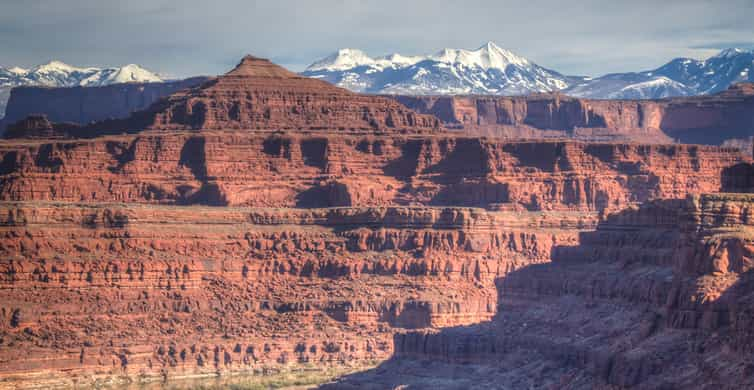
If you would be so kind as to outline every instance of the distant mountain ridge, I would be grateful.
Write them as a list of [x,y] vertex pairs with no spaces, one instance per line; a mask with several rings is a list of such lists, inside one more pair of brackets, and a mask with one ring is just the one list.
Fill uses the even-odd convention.
[[454,49],[444,49],[433,55],[423,56],[405,56],[398,54],[375,58],[370,57],[360,50],[352,49],[343,49],[309,66],[303,73],[307,76],[321,79],[358,92],[416,95],[435,94],[525,94],[533,92],[544,92],[564,88],[579,79],[567,76],[540,66],[507,50],[501,48],[491,41],[474,50]]
[[733,84],[741,82],[754,82],[754,50],[746,50],[733,48],[723,50],[716,55],[703,60],[699,60],[688,58],[677,58],[656,69],[642,72],[610,74],[583,82],[569,87],[564,92],[573,96],[582,97],[620,99],[647,99],[677,96],[705,95],[723,91]]
[[131,64],[120,67],[110,67],[106,68],[88,67],[84,68],[72,66],[59,61],[50,61],[50,62],[28,69],[17,67],[4,68],[0,66],[0,118],[4,116],[7,101],[11,89],[18,86],[37,86],[60,87],[87,86],[102,86],[119,83],[138,82],[159,82],[164,81],[158,75],[135,64]]
[[408,56],[397,54],[374,58],[357,49],[342,49],[310,65],[302,74],[321,79],[358,92],[385,94],[423,95],[476,94],[513,95],[558,91],[577,97],[605,99],[654,99],[667,97],[709,94],[724,90],[734,83],[754,81],[754,50],[726,49],[714,56],[704,60],[677,58],[656,69],[646,71],[610,74],[598,77],[570,76],[544,67],[500,47],[491,41],[474,50],[444,49],[434,55]]

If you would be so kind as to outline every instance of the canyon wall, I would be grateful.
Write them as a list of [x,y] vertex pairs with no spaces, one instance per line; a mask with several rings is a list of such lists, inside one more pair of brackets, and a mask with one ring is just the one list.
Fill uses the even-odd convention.
[[158,133],[104,137],[88,140],[42,140],[0,143],[0,199],[7,201],[26,200],[124,202],[183,205],[196,204],[228,206],[280,207],[388,206],[393,205],[453,205],[530,210],[598,210],[622,208],[629,204],[657,198],[682,198],[691,193],[720,191],[722,171],[731,166],[749,161],[737,149],[690,145],[649,145],[588,143],[560,141],[515,141],[447,136],[385,136],[265,134],[245,132],[205,132],[199,133]]
[[[82,140],[10,140],[1,144],[0,263],[1,371],[4,380],[49,386],[100,381],[165,380],[189,375],[274,370],[294,366],[353,366],[386,359],[379,377],[412,382],[391,370],[412,370],[408,361],[430,359],[431,365],[520,366],[523,358],[552,367],[545,375],[525,365],[505,379],[488,373],[468,380],[471,386],[487,381],[535,386],[565,383],[576,389],[596,384],[625,386],[705,380],[697,360],[725,350],[729,336],[748,344],[745,321],[730,331],[731,317],[746,319],[748,307],[730,287],[750,268],[750,242],[731,233],[748,231],[754,202],[746,195],[709,195],[693,198],[693,194],[716,191],[746,180],[749,171],[729,168],[749,165],[739,151],[710,146],[613,144],[546,141],[509,141],[448,136],[336,136],[202,131],[113,136]],[[743,380],[734,368],[747,364],[735,348],[712,371]],[[373,380],[369,371],[336,383],[359,387]],[[722,295],[734,309],[705,304]],[[686,340],[693,340],[700,352],[686,350]],[[696,375],[683,379],[683,363]],[[656,356],[673,356],[674,366]]]
[[547,261],[553,246],[575,241],[578,229],[595,225],[596,214],[521,214],[465,208],[419,208],[403,207],[312,209],[307,210],[186,207],[89,203],[3,203],[0,212],[0,252],[5,260],[0,264],[1,306],[0,378],[45,386],[90,383],[98,378],[129,380],[269,369],[294,364],[343,365],[388,358],[393,353],[392,338],[396,330],[471,324],[491,319],[497,306],[494,279],[526,264]]
[[[697,383],[750,384],[752,274],[754,243],[751,233],[754,199],[745,193],[692,196],[685,200],[658,200],[602,216],[582,211],[519,212],[457,207],[383,207],[302,209],[172,206],[103,203],[3,202],[0,211],[0,285],[1,377],[6,381],[51,386],[98,381],[162,380],[189,375],[253,371],[299,365],[347,365],[389,359],[376,369],[341,379],[336,388],[427,383],[427,372],[435,385],[453,371],[448,383],[581,388],[692,386]],[[465,375],[451,368],[463,363]]]
[[[629,140],[641,142],[664,143],[676,141],[686,143],[719,145],[726,142],[733,143],[744,142],[750,145],[750,139],[754,133],[754,93],[751,84],[732,85],[728,90],[712,96],[674,98],[655,100],[594,100],[574,98],[557,94],[549,94],[513,97],[483,96],[400,96],[394,97],[406,106],[419,112],[435,115],[448,126],[468,134],[523,138],[550,137],[573,137],[586,140]],[[750,147],[743,149],[750,153]]]
[[324,388],[352,389],[361,387],[386,388],[397,385],[441,387],[468,386],[514,388],[640,388],[644,389],[721,387],[726,388],[747,388],[754,385],[752,350],[752,312],[754,252],[752,221],[754,198],[748,194],[708,194],[681,200],[660,200],[614,213],[601,220],[595,230],[581,232],[575,242],[553,247],[551,262],[527,265],[497,279],[498,303],[497,313],[489,322],[438,329],[424,329],[399,331],[394,338],[394,357],[375,369],[347,376]]
[[195,77],[183,80],[154,83],[133,83],[119,84],[97,87],[81,87],[55,88],[34,86],[24,87],[16,87],[11,91],[4,117],[0,125],[0,133],[5,130],[6,126],[14,124],[30,115],[43,114],[52,122],[66,122],[82,124],[114,118],[126,118],[134,112],[144,110],[156,101],[180,90],[196,86],[208,80],[208,77]]

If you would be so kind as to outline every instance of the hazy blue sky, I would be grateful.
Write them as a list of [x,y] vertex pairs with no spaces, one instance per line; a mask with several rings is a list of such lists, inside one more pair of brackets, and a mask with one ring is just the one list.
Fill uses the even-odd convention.
[[174,76],[222,73],[234,65],[244,53],[266,57],[298,71],[313,61],[343,47],[359,48],[374,56],[397,52],[404,54],[431,53],[444,47],[475,48],[490,40],[541,65],[566,73],[590,75],[653,68],[677,56],[706,57],[727,46],[754,47],[754,0],[704,0],[562,1],[528,0],[523,1],[327,0],[200,0],[167,1],[161,0],[0,0],[0,65],[29,66],[57,59],[76,65],[119,65],[136,62],[156,71]]

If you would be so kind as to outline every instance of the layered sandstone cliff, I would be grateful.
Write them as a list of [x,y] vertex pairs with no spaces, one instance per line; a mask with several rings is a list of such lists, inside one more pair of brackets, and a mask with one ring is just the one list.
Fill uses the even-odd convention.
[[[498,138],[462,137],[438,126],[438,121],[387,98],[355,94],[292,74],[261,59],[247,57],[231,73],[167,98],[128,119],[62,129],[40,118],[20,123],[17,139],[0,141],[0,384],[42,387],[174,379],[185,376],[269,372],[282,369],[357,366],[385,360],[378,368],[330,384],[336,387],[419,385],[429,387],[661,388],[751,383],[751,242],[749,236],[754,201],[748,195],[700,194],[749,188],[751,161],[736,149],[711,146],[583,142],[556,140],[511,141]],[[557,120],[545,99],[539,106],[518,110],[519,120],[533,114],[541,126],[558,126],[570,120],[597,123],[602,119],[573,102],[559,102]]]
[[630,140],[642,142],[663,143],[676,141],[687,143],[720,145],[724,143],[749,142],[754,133],[754,95],[751,84],[732,85],[729,90],[710,96],[675,98],[656,100],[595,100],[574,98],[558,94],[514,97],[481,96],[399,96],[394,98],[418,112],[435,115],[448,126],[462,129],[467,134],[526,138],[539,137],[572,137],[588,140]]
[[410,331],[394,336],[394,357],[376,369],[345,377],[326,388],[382,388],[401,385],[439,388],[461,386],[516,388],[648,388],[747,388],[754,385],[751,333],[754,244],[750,215],[754,207],[754,196],[739,194],[691,196],[687,201],[658,201],[610,215],[592,231],[581,232],[575,242],[553,248],[551,262],[526,266],[497,279],[499,307],[493,320],[475,325]]
[[[378,369],[343,379],[336,387],[425,383],[429,371],[435,385],[495,383],[512,386],[558,386],[568,388],[693,386],[698,383],[748,384],[751,351],[750,308],[753,243],[750,227],[754,201],[750,195],[719,194],[679,200],[659,200],[601,217],[594,213],[485,211],[481,209],[409,207],[306,209],[269,209],[40,202],[5,203],[1,212],[3,308],[2,376],[39,384],[87,383],[95,378],[171,378],[189,374],[244,371],[301,364],[338,365],[392,358]],[[459,362],[466,374],[444,377]],[[432,362],[412,365],[416,358]]]
[[2,334],[0,375],[29,383],[65,384],[104,376],[155,377],[249,370],[293,364],[346,364],[390,357],[394,330],[473,324],[493,317],[497,300],[493,279],[529,263],[547,261],[552,246],[576,240],[576,230],[594,225],[596,216],[579,214],[520,214],[463,208],[349,208],[305,210],[142,206],[117,204],[35,203],[3,203],[0,213],[1,254]]
[[422,205],[459,205],[536,210],[555,209],[597,210],[621,208],[631,203],[658,198],[682,198],[691,193],[714,192],[720,190],[722,170],[747,160],[735,149],[690,145],[654,145],[586,143],[557,141],[507,141],[495,139],[430,136],[425,137],[285,134],[267,135],[248,132],[203,132],[199,134],[174,132],[75,140],[7,142],[0,145],[0,200],[25,200],[131,202],[161,204],[194,204],[266,207],[308,207]]
[[383,129],[424,129],[430,131],[437,126],[437,120],[431,116],[419,115],[390,99],[356,94],[319,80],[307,78],[288,71],[264,59],[247,56],[230,72],[210,82],[201,88],[172,95],[151,109],[154,113],[147,127],[163,129],[206,129],[317,130],[333,128],[356,131],[373,131]]

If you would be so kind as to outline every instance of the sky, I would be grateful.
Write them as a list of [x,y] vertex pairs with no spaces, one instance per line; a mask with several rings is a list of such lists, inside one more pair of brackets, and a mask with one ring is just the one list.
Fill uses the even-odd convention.
[[311,63],[343,47],[363,49],[372,57],[397,52],[406,55],[431,54],[445,47],[474,49],[489,41],[548,68],[567,74],[596,76],[607,73],[652,69],[676,57],[706,58],[727,47],[754,48],[754,0],[657,0],[651,1],[571,0],[565,1],[533,0],[517,1],[495,0],[432,1],[426,0],[181,0],[0,0],[0,65],[30,67],[54,59],[78,66],[111,66],[136,63],[164,75],[175,77],[221,74],[232,68],[245,53],[266,57],[297,72]]

